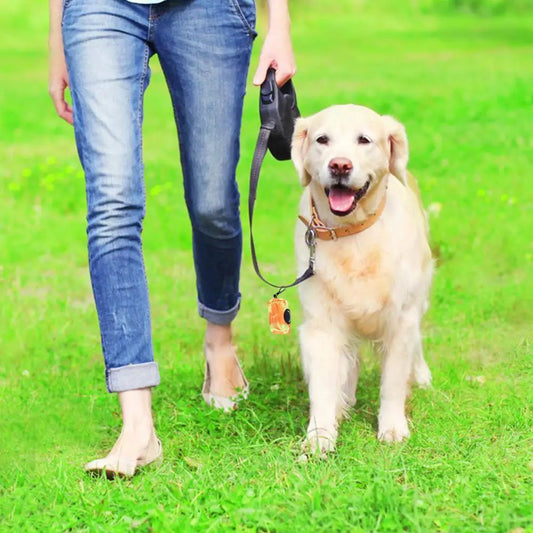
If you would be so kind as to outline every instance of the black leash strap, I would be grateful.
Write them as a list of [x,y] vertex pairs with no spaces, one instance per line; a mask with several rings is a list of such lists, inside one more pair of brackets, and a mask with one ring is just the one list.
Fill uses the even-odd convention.
[[261,166],[267,151],[269,137],[275,125],[268,122],[261,126],[253,157],[250,176],[248,206],[250,230],[250,242],[253,265],[256,273],[260,279],[272,287],[279,289],[275,296],[276,297],[287,288],[295,286],[314,275],[315,249],[316,236],[313,229],[309,228],[306,234],[306,244],[308,245],[310,252],[309,264],[307,270],[292,283],[285,285],[277,285],[270,282],[261,274],[258,263],[255,248],[252,229],[253,225],[253,214],[256,198]]

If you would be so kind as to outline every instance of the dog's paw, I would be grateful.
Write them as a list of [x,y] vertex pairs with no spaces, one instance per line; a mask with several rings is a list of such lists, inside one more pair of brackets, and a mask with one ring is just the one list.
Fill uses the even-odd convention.
[[308,431],[307,436],[302,445],[302,454],[299,459],[299,461],[305,461],[311,457],[326,458],[328,453],[331,453],[335,451],[336,436],[333,435],[329,432],[323,429],[313,429]]
[[393,443],[397,443],[409,438],[410,434],[408,427],[406,416],[402,415],[400,416],[391,417],[385,416],[380,416],[378,434],[378,439],[382,442]]
[[413,375],[414,373],[414,380],[417,385],[421,388],[429,388],[431,385],[432,375],[431,377],[431,372],[428,366],[424,360],[423,364],[419,364],[415,365]]

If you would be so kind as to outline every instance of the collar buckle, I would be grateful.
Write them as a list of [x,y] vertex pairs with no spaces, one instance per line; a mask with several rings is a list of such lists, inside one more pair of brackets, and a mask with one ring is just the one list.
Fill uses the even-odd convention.
[[328,228],[324,228],[328,231],[332,241],[336,241],[338,237],[336,232],[334,228],[326,227]]

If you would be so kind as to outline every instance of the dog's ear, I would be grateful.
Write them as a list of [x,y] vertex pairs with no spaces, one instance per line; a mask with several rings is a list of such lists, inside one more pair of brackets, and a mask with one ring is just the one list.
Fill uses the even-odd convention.
[[302,186],[306,186],[311,182],[311,177],[304,167],[304,156],[307,149],[308,143],[307,135],[308,131],[308,120],[300,117],[296,120],[292,139],[291,158],[299,176]]
[[384,120],[390,152],[389,169],[391,173],[406,185],[407,181],[408,143],[405,128],[403,125],[391,116],[383,116],[382,119]]

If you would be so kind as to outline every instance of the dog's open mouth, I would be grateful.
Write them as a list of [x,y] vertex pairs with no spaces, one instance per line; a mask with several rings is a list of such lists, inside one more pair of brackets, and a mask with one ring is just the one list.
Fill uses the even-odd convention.
[[365,184],[359,189],[354,189],[341,185],[337,185],[324,189],[328,198],[330,209],[332,213],[338,216],[345,216],[351,213],[355,208],[360,199],[366,194],[370,185],[370,177]]

